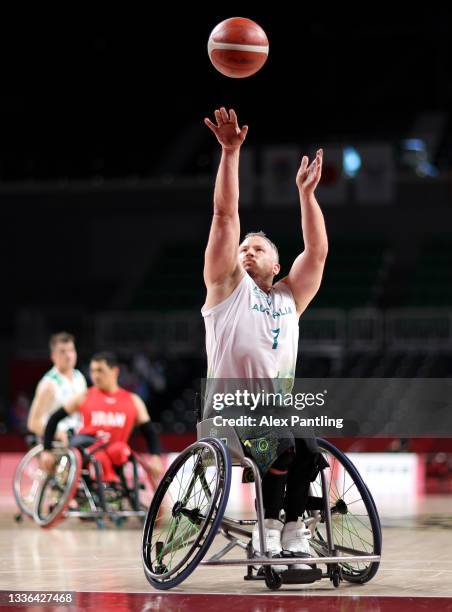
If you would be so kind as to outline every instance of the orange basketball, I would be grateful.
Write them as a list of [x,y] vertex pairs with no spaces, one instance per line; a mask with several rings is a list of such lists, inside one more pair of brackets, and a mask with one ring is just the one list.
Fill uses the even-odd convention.
[[262,68],[268,57],[269,45],[266,33],[257,23],[247,18],[235,17],[226,20],[218,24],[211,33],[208,42],[208,54],[213,65],[223,75],[234,78],[244,78],[252,75]]

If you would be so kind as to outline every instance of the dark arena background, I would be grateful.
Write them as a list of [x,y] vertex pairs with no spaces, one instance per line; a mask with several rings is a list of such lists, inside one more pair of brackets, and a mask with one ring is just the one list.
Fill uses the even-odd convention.
[[[323,174],[316,195],[325,218],[330,246],[321,288],[301,318],[297,378],[451,378],[452,367],[452,24],[442,10],[413,14],[398,23],[372,11],[334,14],[308,6],[296,13],[283,3],[265,12],[235,6],[195,13],[169,6],[144,12],[130,8],[110,20],[89,14],[55,15],[40,28],[30,13],[25,29],[18,18],[4,21],[5,35],[1,43],[5,69],[0,96],[1,299],[0,304],[0,605],[26,605],[7,598],[13,592],[73,592],[73,601],[60,609],[101,610],[391,610],[452,609],[452,432],[440,437],[399,436],[339,437],[333,441],[355,463],[373,496],[380,515],[383,543],[379,573],[365,585],[342,581],[337,590],[330,579],[268,591],[264,582],[244,582],[245,567],[200,566],[175,589],[157,591],[146,579],[141,560],[142,522],[133,516],[123,522],[85,520],[69,516],[54,528],[44,530],[29,516],[20,516],[12,490],[17,465],[27,451],[27,417],[38,381],[49,368],[48,336],[65,329],[76,337],[79,369],[88,377],[90,357],[99,350],[115,351],[120,361],[120,385],[142,397],[160,436],[165,467],[196,439],[195,397],[207,368],[204,324],[200,313],[205,297],[202,270],[210,224],[219,145],[202,121],[221,106],[236,109],[240,124],[250,125],[240,162],[240,233],[263,230],[279,247],[283,275],[303,246],[295,177],[302,155],[324,148]],[[229,79],[213,69],[207,53],[207,40],[216,23],[238,14],[260,23],[270,40],[269,60],[256,75],[243,79]],[[234,475],[227,510],[240,519],[254,516],[253,488]],[[147,453],[138,431],[130,444],[138,452]],[[59,604],[34,602],[28,609],[58,609]],[[220,533],[207,556],[219,550]],[[154,492],[146,489],[148,506]]]

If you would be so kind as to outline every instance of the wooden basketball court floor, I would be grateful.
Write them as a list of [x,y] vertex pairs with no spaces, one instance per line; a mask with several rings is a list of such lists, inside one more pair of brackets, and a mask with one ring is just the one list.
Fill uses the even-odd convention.
[[[283,585],[279,591],[270,592],[262,582],[243,581],[244,567],[198,567],[188,579],[170,592],[154,590],[145,579],[140,559],[141,525],[131,518],[126,528],[110,525],[101,531],[91,524],[83,524],[75,519],[67,520],[52,530],[42,530],[30,520],[17,524],[13,518],[15,507],[11,502],[3,503],[0,515],[0,591],[29,590],[44,592],[66,590],[79,592],[77,609],[120,610],[229,610],[281,610],[291,609],[354,610],[427,609],[434,605],[436,610],[452,610],[452,499],[446,496],[423,497],[415,515],[394,518],[382,516],[383,534],[383,556],[378,574],[367,585],[357,586],[342,582],[338,590],[326,579],[311,585]],[[212,554],[226,543],[219,535],[210,550]],[[241,556],[240,549],[228,553],[236,558]]]

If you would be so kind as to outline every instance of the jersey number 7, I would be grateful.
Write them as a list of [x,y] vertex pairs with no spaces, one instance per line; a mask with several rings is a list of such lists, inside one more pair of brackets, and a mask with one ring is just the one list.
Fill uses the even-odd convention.
[[275,334],[273,341],[272,349],[276,349],[278,346],[278,337],[280,332],[280,328],[275,329],[271,330],[273,334]]

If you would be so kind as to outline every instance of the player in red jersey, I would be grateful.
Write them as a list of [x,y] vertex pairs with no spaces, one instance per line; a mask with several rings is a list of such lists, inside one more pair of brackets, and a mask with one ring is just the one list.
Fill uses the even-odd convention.
[[110,353],[98,353],[91,358],[90,371],[93,386],[54,412],[47,424],[44,436],[44,448],[40,459],[42,468],[48,471],[52,471],[55,461],[54,455],[50,450],[58,422],[67,416],[77,411],[81,414],[83,424],[79,431],[70,441],[70,446],[90,446],[100,439],[106,443],[107,450],[114,448],[120,452],[127,442],[135,426],[139,427],[146,439],[151,456],[147,465],[154,480],[162,475],[163,467],[160,457],[160,448],[157,436],[153,430],[147,408],[139,396],[118,386],[119,365],[114,355]]

